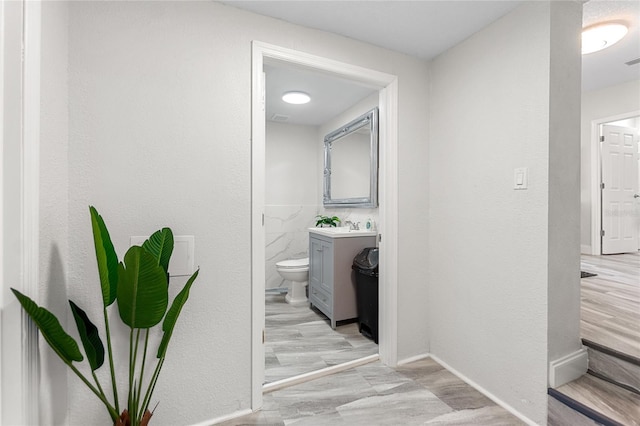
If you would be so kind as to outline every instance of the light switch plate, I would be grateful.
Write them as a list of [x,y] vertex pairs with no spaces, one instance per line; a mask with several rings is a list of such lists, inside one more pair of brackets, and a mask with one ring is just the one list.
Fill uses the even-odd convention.
[[[194,253],[195,237],[192,235],[188,235],[184,236],[174,236],[174,247],[169,265],[169,276],[189,276],[193,274],[194,270]],[[148,236],[132,236],[130,239],[130,246],[136,245],[141,246],[148,238]]]
[[528,168],[524,167],[519,168],[514,168],[514,190],[520,190],[527,189],[528,185]]

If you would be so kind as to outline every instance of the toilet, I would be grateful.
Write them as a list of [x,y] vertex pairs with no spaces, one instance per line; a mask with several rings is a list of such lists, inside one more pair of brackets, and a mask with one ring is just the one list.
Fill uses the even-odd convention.
[[288,292],[285,298],[286,302],[292,305],[299,305],[306,304],[308,301],[305,288],[308,283],[309,259],[307,256],[307,258],[297,259],[292,259],[281,261],[276,263],[276,269],[282,278],[290,282],[290,286],[288,288]]

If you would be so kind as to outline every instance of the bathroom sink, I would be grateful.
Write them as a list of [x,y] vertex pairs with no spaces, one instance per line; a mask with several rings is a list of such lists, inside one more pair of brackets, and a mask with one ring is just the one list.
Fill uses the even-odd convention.
[[364,230],[352,230],[347,226],[345,227],[315,228],[309,228],[309,232],[327,236],[334,238],[356,237],[359,236],[369,236],[376,235],[376,231]]

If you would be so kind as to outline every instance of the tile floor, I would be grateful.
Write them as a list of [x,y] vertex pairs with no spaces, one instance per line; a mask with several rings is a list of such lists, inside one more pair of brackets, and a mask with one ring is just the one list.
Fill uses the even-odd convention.
[[[257,425],[268,426],[283,425],[367,425],[522,425],[521,421],[435,362],[429,358],[396,368],[386,367],[378,361],[318,379],[265,394],[263,409],[259,412],[223,423],[224,426]],[[284,295],[268,295],[266,307],[266,346],[265,375],[267,383],[306,372],[357,359],[377,353],[379,346],[359,334],[356,323],[343,325],[332,331],[325,316],[307,307],[292,307],[284,302]]]
[[293,306],[286,303],[283,295],[266,295],[265,364],[265,382],[268,383],[354,360],[378,353],[378,345],[358,332],[357,322],[341,325],[332,330],[326,317],[317,311],[310,309],[308,305],[302,306]]
[[223,423],[224,426],[256,425],[318,425],[351,425],[355,426],[398,425],[520,425],[524,423],[452,374],[431,359],[427,358],[394,369],[382,365],[379,361],[264,395],[264,407],[262,411]]

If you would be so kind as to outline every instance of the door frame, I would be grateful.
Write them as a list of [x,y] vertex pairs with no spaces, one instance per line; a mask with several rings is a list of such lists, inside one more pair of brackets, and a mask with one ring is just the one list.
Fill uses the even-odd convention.
[[265,239],[264,222],[265,200],[265,149],[266,137],[264,104],[265,100],[263,65],[265,60],[274,60],[335,75],[377,88],[379,92],[379,184],[380,218],[379,235],[385,237],[380,240],[380,264],[385,266],[380,270],[379,303],[379,356],[384,365],[397,366],[397,341],[398,215],[398,77],[393,75],[258,41],[252,41],[252,172],[251,219],[252,293],[252,339],[251,343],[252,369],[251,375],[252,387],[251,406],[254,411],[262,407],[264,370],[265,280]]
[[[12,286],[27,294],[38,303],[39,261],[39,179],[40,121],[41,17],[41,1],[21,1],[11,3],[11,12],[5,2],[0,13],[0,29],[3,41],[19,37],[22,44],[22,64],[18,65],[6,55],[16,55],[15,46],[5,51],[5,46],[0,47],[2,63],[0,67],[1,112],[3,119],[0,137],[4,151],[0,159],[3,165],[1,200],[2,220],[0,233],[2,276],[2,295],[0,299],[2,311],[2,330],[0,343],[2,384],[10,384],[10,391],[6,388],[0,393],[1,421],[20,424],[39,424],[39,356],[37,328],[24,312],[8,288]],[[20,14],[19,27],[7,26],[7,19],[15,18],[14,14]],[[8,124],[3,120],[9,112],[17,117],[11,117],[12,128],[7,131]],[[20,87],[20,94],[7,90],[11,87]],[[4,68],[8,64],[13,68]]]
[[591,186],[591,255],[602,255],[602,246],[600,232],[602,228],[602,212],[601,187],[602,174],[601,165],[600,134],[600,126],[611,122],[633,118],[640,116],[640,110],[630,112],[602,118],[591,121],[591,145],[590,149],[591,153]]

